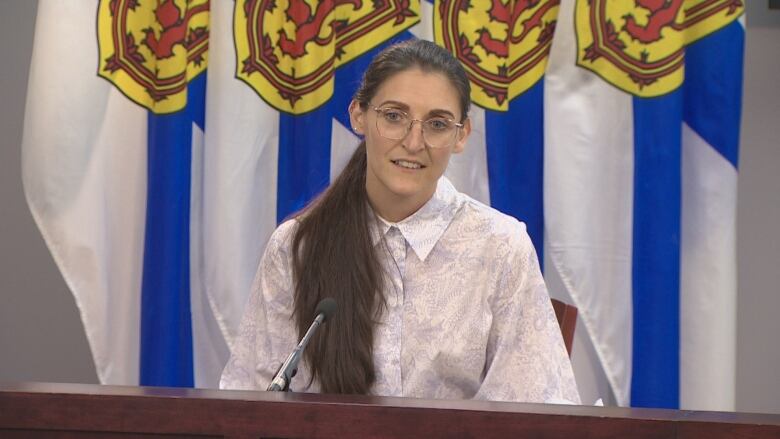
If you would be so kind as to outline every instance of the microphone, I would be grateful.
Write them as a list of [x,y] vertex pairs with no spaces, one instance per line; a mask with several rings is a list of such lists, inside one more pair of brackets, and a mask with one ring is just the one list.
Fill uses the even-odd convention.
[[294,350],[280,367],[267,389],[267,391],[289,391],[291,380],[297,372],[297,366],[303,352],[310,339],[316,331],[319,326],[330,319],[335,313],[337,309],[336,301],[332,298],[325,298],[318,303],[315,312],[315,319],[307,331]]

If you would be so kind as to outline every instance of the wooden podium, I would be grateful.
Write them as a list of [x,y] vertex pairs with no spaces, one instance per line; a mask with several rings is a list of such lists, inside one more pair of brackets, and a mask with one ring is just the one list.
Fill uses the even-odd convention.
[[614,408],[485,402],[481,401],[441,401],[399,398],[184,389],[62,384],[27,383],[23,384],[0,384],[0,438],[158,438],[508,438],[780,438],[780,415]]

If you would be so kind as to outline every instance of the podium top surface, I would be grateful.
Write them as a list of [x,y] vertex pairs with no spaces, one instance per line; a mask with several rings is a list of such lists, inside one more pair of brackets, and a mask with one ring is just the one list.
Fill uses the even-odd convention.
[[514,403],[461,400],[429,400],[408,398],[212,390],[202,389],[35,383],[0,383],[0,437],[4,431],[35,432],[100,433],[106,437],[135,434],[189,437],[193,435],[220,437],[466,437],[631,437],[651,438],[724,437],[780,438],[780,415],[724,412]]

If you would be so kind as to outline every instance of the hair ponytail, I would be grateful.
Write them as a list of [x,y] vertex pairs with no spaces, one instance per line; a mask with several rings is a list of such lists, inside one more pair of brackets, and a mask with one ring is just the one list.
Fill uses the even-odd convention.
[[318,380],[323,393],[365,394],[375,381],[373,360],[374,320],[381,297],[381,268],[373,249],[369,226],[371,219],[365,187],[367,161],[365,142],[361,142],[340,176],[298,219],[299,225],[293,239],[293,273],[295,297],[294,314],[299,336],[303,336],[309,325],[318,302],[325,297],[334,297],[339,307],[337,317],[323,326],[304,353],[314,379]]

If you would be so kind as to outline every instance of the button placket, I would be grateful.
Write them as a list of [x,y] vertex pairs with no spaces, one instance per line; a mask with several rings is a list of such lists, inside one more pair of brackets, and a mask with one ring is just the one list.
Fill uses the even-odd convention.
[[387,240],[394,267],[391,267],[392,281],[395,287],[392,293],[393,297],[388,299],[390,309],[392,330],[394,341],[390,362],[393,370],[393,381],[400,395],[403,390],[401,364],[402,330],[403,300],[404,294],[404,283],[403,279],[405,271],[406,253],[406,241],[399,229],[393,225],[387,234]]
[[405,239],[398,228],[394,226],[388,231],[387,238],[388,246],[394,263],[394,267],[391,267],[392,279],[395,286],[396,287],[394,292],[396,301],[401,301],[403,296],[403,279],[405,271],[406,249],[406,243]]

